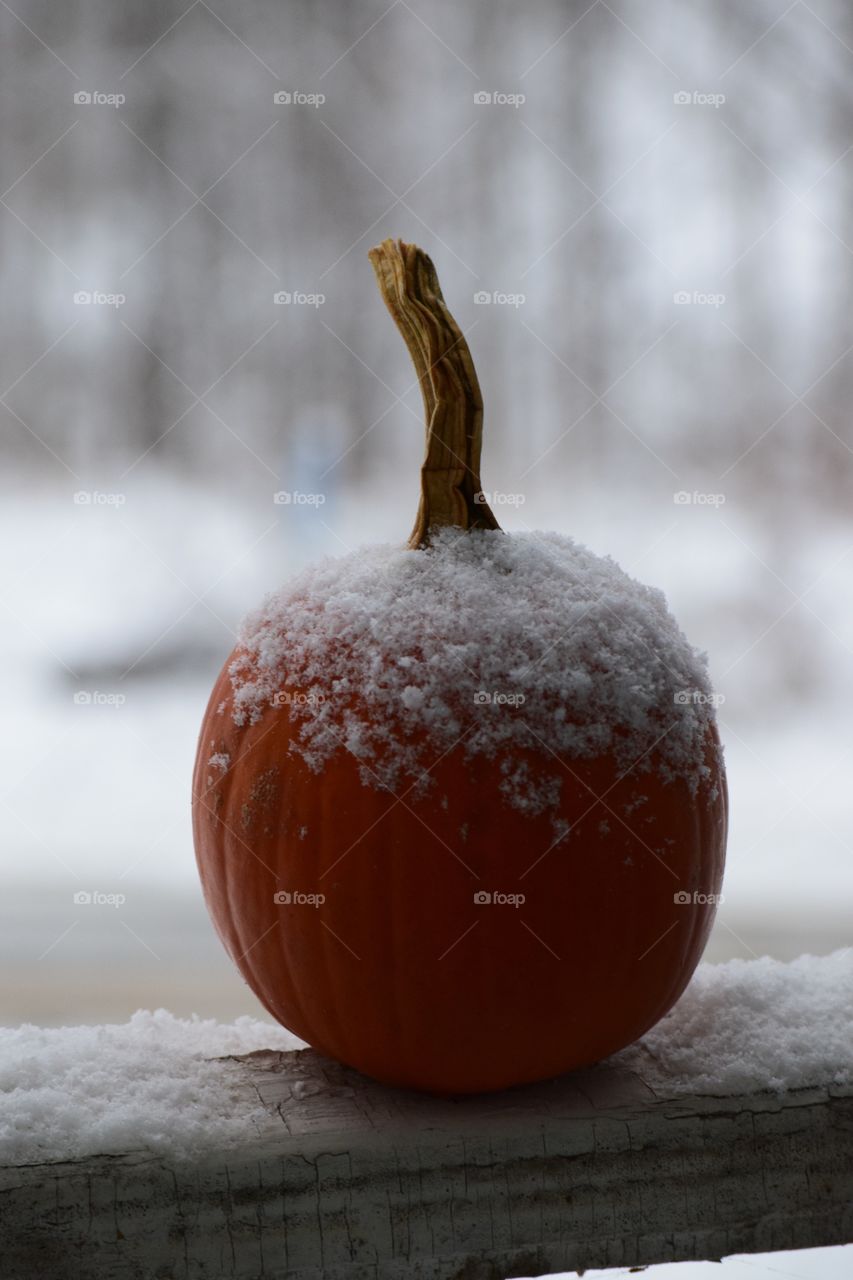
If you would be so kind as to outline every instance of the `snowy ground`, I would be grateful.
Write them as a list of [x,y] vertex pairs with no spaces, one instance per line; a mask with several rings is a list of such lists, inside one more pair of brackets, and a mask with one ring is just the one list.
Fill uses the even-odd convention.
[[[71,488],[6,498],[0,516],[4,667],[8,673],[0,757],[0,810],[7,890],[0,905],[3,1021],[12,1025],[26,1018],[47,1025],[128,1017],[140,1005],[227,1019],[259,1009],[221,953],[199,901],[189,828],[189,784],[197,730],[212,680],[230,648],[238,619],[292,569],[319,554],[335,554],[366,541],[402,539],[408,532],[413,499],[382,477],[371,478],[371,500],[353,492],[312,510],[276,506],[266,492],[250,504],[222,492],[206,494],[136,472],[125,482],[123,505],[77,505]],[[507,527],[557,528],[614,557],[637,576],[663,588],[691,640],[710,652],[712,675],[726,699],[720,711],[730,784],[732,821],[725,899],[707,957],[825,953],[853,942],[853,812],[847,786],[853,755],[846,708],[853,696],[853,607],[846,583],[850,531],[827,523],[780,561],[765,530],[740,512],[639,500],[635,491],[610,489],[567,509],[558,494],[501,515]],[[78,892],[125,895],[122,905],[74,904]]]

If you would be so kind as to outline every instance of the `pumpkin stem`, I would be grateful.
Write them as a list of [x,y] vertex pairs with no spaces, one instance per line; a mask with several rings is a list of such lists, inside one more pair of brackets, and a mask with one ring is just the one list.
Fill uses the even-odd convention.
[[428,545],[435,528],[447,527],[500,529],[482,493],[479,471],[482,439],[483,403],[469,348],[461,331],[445,306],[433,263],[423,249],[390,238],[369,252],[382,296],[407,345],[420,382],[426,416],[426,455],[421,471],[421,494],[417,519],[408,544],[414,550]]

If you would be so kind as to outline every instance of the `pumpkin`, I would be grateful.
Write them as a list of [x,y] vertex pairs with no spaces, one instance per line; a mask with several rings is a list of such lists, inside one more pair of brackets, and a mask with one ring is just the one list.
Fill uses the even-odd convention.
[[503,1089],[595,1063],[637,1039],[669,1010],[687,984],[706,943],[721,885],[727,824],[726,783],[705,661],[687,644],[659,592],[635,582],[613,563],[556,534],[504,534],[480,485],[482,400],[468,345],[446,308],[430,258],[415,246],[388,240],[370,253],[384,300],[409,347],[423,392],[428,433],[419,512],[408,546],[364,550],[308,569],[250,616],[217,681],[202,724],[193,784],[193,836],[206,904],[223,944],[266,1011],[317,1050],[386,1083],[447,1095]]

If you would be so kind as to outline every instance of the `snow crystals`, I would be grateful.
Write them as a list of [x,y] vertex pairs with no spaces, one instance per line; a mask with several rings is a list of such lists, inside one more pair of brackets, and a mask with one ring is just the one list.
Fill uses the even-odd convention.
[[[630,578],[617,564],[560,535],[446,530],[425,551],[378,545],[312,566],[270,596],[243,624],[238,653],[230,668],[235,723],[255,723],[266,713],[289,715],[296,728],[292,746],[314,770],[320,770],[333,752],[346,749],[360,762],[363,782],[394,790],[405,781],[419,781],[439,757],[459,743],[466,754],[500,758],[506,800],[528,813],[555,810],[563,771],[558,761],[609,755],[622,770],[641,762],[638,772],[654,763],[665,779],[681,777],[694,788],[708,769],[702,752],[714,705],[704,658],[688,644],[668,609],[663,594]],[[523,750],[540,752],[544,767],[533,780],[518,757]]]

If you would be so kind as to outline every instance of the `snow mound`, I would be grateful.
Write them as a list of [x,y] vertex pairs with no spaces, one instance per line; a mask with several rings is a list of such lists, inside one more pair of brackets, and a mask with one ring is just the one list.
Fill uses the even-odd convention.
[[8,1164],[74,1159],[90,1154],[117,1154],[142,1149],[189,1156],[211,1145],[251,1139],[253,1118],[238,1101],[224,1064],[206,1059],[267,1049],[285,1050],[303,1047],[304,1043],[280,1026],[243,1016],[231,1026],[197,1018],[180,1019],[161,1009],[136,1012],[125,1025],[0,1028],[0,1162]]
[[[265,1113],[245,1111],[245,1091],[238,1100],[229,1064],[208,1059],[263,1049],[288,1050],[303,1044],[280,1026],[243,1017],[231,1026],[196,1018],[182,1020],[160,1010],[136,1013],[127,1024],[46,1029],[30,1025],[0,1031],[0,1164],[12,1165],[147,1150],[183,1157],[252,1140]],[[768,958],[701,966],[678,1006],[640,1042],[610,1059],[611,1063],[635,1070],[652,1088],[665,1094],[736,1094],[742,1092],[853,1085],[853,949],[822,957],[804,956],[788,965]]]
[[444,530],[425,551],[378,545],[309,568],[272,595],[243,624],[238,652],[230,668],[235,723],[256,723],[270,706],[299,726],[293,747],[315,771],[337,750],[347,750],[361,763],[363,782],[396,790],[403,778],[422,779],[438,757],[462,741],[466,753],[501,757],[507,799],[532,813],[555,807],[561,766],[552,758],[553,781],[534,787],[513,756],[520,748],[577,760],[610,754],[620,769],[657,767],[665,779],[685,778],[694,789],[708,769],[702,753],[714,703],[704,658],[688,644],[668,609],[662,592],[634,581],[617,564],[560,535]]
[[650,1086],[671,1093],[729,1094],[757,1090],[781,1091],[802,1087],[853,1084],[853,949],[847,948],[823,957],[806,955],[786,964],[767,957],[750,961],[736,959],[717,965],[700,964],[684,996],[669,1014],[637,1043],[610,1060],[636,1070]]

